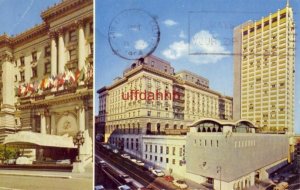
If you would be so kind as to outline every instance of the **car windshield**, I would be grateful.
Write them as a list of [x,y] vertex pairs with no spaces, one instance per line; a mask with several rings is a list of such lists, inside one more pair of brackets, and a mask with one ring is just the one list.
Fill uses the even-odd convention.
[[161,170],[155,170],[156,172],[161,173]]
[[181,180],[178,180],[177,183],[182,184],[186,183],[185,182]]

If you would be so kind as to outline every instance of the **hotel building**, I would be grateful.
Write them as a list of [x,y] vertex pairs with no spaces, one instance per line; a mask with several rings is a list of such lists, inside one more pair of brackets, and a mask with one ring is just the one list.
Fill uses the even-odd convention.
[[234,28],[234,37],[235,41],[234,46],[234,88],[233,119],[236,120],[241,118],[253,121],[258,128],[263,132],[270,132],[283,133],[287,130],[290,134],[294,132],[294,94],[295,72],[295,24],[293,18],[293,11],[288,3],[286,7],[257,21],[249,21]]
[[84,132],[85,141],[80,149],[80,155],[83,162],[92,160],[92,153],[93,107],[93,0],[65,0],[47,9],[41,13],[42,23],[14,36],[9,36],[5,34],[0,36],[0,100],[1,104],[0,111],[0,142],[8,145],[31,149],[28,153],[34,154],[32,159],[48,160],[67,159],[74,160],[77,154],[77,150],[73,143],[72,137],[76,135],[78,131]]
[[[188,130],[187,125],[198,119],[207,117],[232,120],[232,98],[221,94],[209,88],[209,81],[203,77],[188,71],[174,72],[174,68],[167,62],[154,56],[150,56],[132,63],[131,67],[125,70],[123,76],[115,79],[112,85],[99,89],[99,117],[103,127],[105,122],[105,142],[112,133],[133,134],[185,134]],[[151,100],[143,98],[140,94],[133,94],[137,92],[151,92],[155,95],[161,93],[162,95]],[[165,98],[166,94],[171,95]],[[132,97],[128,98],[131,93]]]

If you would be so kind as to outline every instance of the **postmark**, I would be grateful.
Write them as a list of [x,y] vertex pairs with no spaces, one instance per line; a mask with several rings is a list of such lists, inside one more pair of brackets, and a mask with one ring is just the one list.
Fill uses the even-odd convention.
[[111,22],[109,27],[108,36],[109,43],[111,48],[114,53],[122,58],[129,60],[133,60],[142,58],[147,56],[154,52],[160,40],[160,31],[159,26],[155,18],[145,11],[138,9],[126,9],[114,17]]

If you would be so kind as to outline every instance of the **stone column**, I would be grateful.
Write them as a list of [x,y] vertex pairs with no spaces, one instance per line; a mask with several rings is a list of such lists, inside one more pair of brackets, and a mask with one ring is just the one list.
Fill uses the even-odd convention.
[[81,70],[85,63],[85,42],[83,21],[79,21],[78,26],[78,69]]
[[2,79],[3,85],[2,92],[3,105],[5,105],[5,107],[12,106],[14,106],[14,71],[12,61],[12,56],[9,52],[5,52],[2,58],[2,63],[0,66],[2,66]]
[[64,32],[63,30],[59,30],[58,35],[58,73],[63,73],[64,71],[65,61],[64,50],[65,52],[64,36]]
[[50,33],[51,47],[51,75],[56,76],[57,74],[57,48],[56,37],[55,33]]
[[50,134],[55,135],[56,135],[57,131],[56,133],[57,129],[56,131],[55,118],[55,113],[53,112],[51,112],[50,120],[51,126],[51,130]]
[[46,118],[44,114],[39,115],[41,116],[41,131],[40,129],[41,134],[46,134]]
[[85,129],[85,110],[84,106],[83,106],[79,108],[78,111],[78,119],[79,129],[77,130],[81,131],[84,131]]

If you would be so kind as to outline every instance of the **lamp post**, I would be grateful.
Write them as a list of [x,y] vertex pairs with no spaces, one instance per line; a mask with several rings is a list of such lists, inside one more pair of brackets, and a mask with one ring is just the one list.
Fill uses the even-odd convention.
[[81,162],[79,155],[80,153],[80,146],[84,144],[85,139],[83,135],[84,132],[82,131],[78,131],[77,133],[73,138],[73,142],[76,147],[77,145],[78,155],[76,157],[76,162]]
[[220,181],[220,190],[221,190],[221,169],[222,169],[221,166],[217,166],[217,173],[219,173],[220,175],[219,179]]

